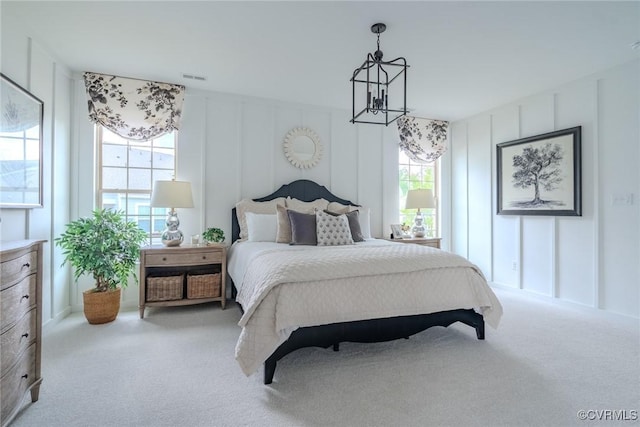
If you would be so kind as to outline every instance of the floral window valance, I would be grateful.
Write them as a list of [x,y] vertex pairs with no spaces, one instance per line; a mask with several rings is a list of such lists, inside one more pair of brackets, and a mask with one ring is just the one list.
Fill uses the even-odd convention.
[[185,86],[179,85],[140,80],[96,73],[86,72],[84,78],[88,99],[89,120],[100,124],[126,139],[144,141],[158,137],[179,128],[181,117]]
[[437,120],[427,119],[407,116],[403,116],[397,119],[398,128],[400,139],[400,147],[412,161],[423,163],[433,162],[446,152],[447,131],[449,122]]

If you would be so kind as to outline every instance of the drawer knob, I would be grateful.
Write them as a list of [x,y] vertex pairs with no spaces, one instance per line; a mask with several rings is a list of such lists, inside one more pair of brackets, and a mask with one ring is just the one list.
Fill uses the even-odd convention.
[[29,295],[27,294],[28,295],[23,295],[21,299],[21,300],[23,299],[27,299],[27,300],[29,299]]
[[28,268],[30,267],[30,263],[28,262],[22,265],[24,266],[21,267],[26,268],[24,267]]
[[23,374],[21,378],[27,379],[28,378],[28,374],[24,374],[24,376]]
[[202,256],[202,259],[205,260],[206,260],[206,255]]
[[162,258],[163,261],[167,261],[167,258],[165,257]]
[[29,334],[30,333],[25,333],[20,337],[27,338],[28,338]]

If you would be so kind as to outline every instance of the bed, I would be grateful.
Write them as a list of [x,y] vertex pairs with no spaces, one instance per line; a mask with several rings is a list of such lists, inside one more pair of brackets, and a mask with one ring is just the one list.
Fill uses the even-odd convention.
[[[331,347],[338,352],[340,342],[360,342],[371,343],[406,338],[433,326],[448,326],[458,321],[475,329],[477,339],[484,340],[486,322],[497,328],[503,309],[478,268],[461,257],[430,247],[388,242],[384,240],[367,238],[355,244],[342,246],[300,246],[268,241],[248,241],[240,238],[241,228],[235,207],[232,211],[232,246],[229,251],[228,272],[233,284],[232,295],[240,305],[243,315],[239,323],[242,329],[236,348],[236,358],[245,375],[251,375],[264,363],[264,384],[272,383],[278,360],[295,350],[306,347]],[[356,207],[351,201],[337,197],[323,186],[308,180],[299,180],[283,186],[273,193],[252,201],[257,202],[280,201],[287,197],[304,202],[312,202],[321,199],[347,206]]]

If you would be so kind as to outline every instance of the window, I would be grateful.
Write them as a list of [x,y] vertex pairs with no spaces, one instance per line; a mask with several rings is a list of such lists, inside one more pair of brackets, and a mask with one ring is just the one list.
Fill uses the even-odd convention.
[[[414,162],[400,148],[399,159],[399,201],[400,223],[412,226],[416,211],[404,209],[408,190],[417,189],[432,189],[437,200],[439,199],[438,188],[438,170],[439,160],[426,164]],[[426,237],[434,237],[438,236],[438,224],[437,209],[421,209],[424,216],[424,225],[426,229]]]
[[166,208],[151,208],[150,203],[153,184],[155,180],[169,180],[175,178],[176,140],[175,132],[144,142],[128,140],[121,137],[101,126],[97,126],[98,158],[98,177],[97,206],[124,212],[127,220],[135,222],[149,234],[149,244],[161,244],[160,236],[165,227]]

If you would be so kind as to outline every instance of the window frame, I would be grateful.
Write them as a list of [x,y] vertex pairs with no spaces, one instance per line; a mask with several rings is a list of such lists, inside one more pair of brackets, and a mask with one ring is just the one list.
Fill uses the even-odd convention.
[[[124,166],[104,166],[103,149],[105,131],[116,134],[97,123],[94,128],[96,148],[96,205],[101,209],[104,205],[104,194],[125,194],[124,208],[118,209],[123,211],[126,220],[138,223],[138,220],[149,221],[148,245],[160,244],[162,229],[155,230],[154,223],[160,220],[164,224],[168,208],[154,208],[150,206],[154,180],[166,178],[154,178],[154,170],[161,171],[171,171],[170,175],[173,179],[177,175],[178,151],[178,130],[171,132],[173,139],[173,168],[154,168],[154,148],[159,148],[153,144],[158,139],[166,136],[166,134],[148,141],[151,152],[149,168],[137,166],[131,166],[129,157],[132,147],[140,146],[145,143],[120,137],[126,141],[127,158]],[[103,188],[104,179],[104,167],[117,167],[126,171],[126,188]],[[151,174],[151,189],[130,189],[130,169],[148,169]],[[148,196],[149,200],[130,200],[129,195],[139,195]],[[139,215],[139,207],[149,206],[149,214]]]
[[[398,219],[400,224],[404,224],[412,227],[415,217],[416,211],[412,210],[407,210],[404,208],[406,200],[406,192],[410,189],[432,189],[436,202],[436,208],[432,209],[424,209],[421,211],[425,219],[424,223],[426,230],[425,238],[437,238],[440,234],[440,166],[440,158],[430,163],[420,163],[413,161],[399,148],[398,169],[398,176],[399,204]],[[432,169],[432,179],[425,179],[427,174],[422,174],[421,180],[403,179],[402,174],[404,166],[408,168],[408,176],[411,177],[412,168],[422,168],[426,167]],[[403,187],[403,182],[408,184]],[[402,160],[406,158],[406,162]]]

